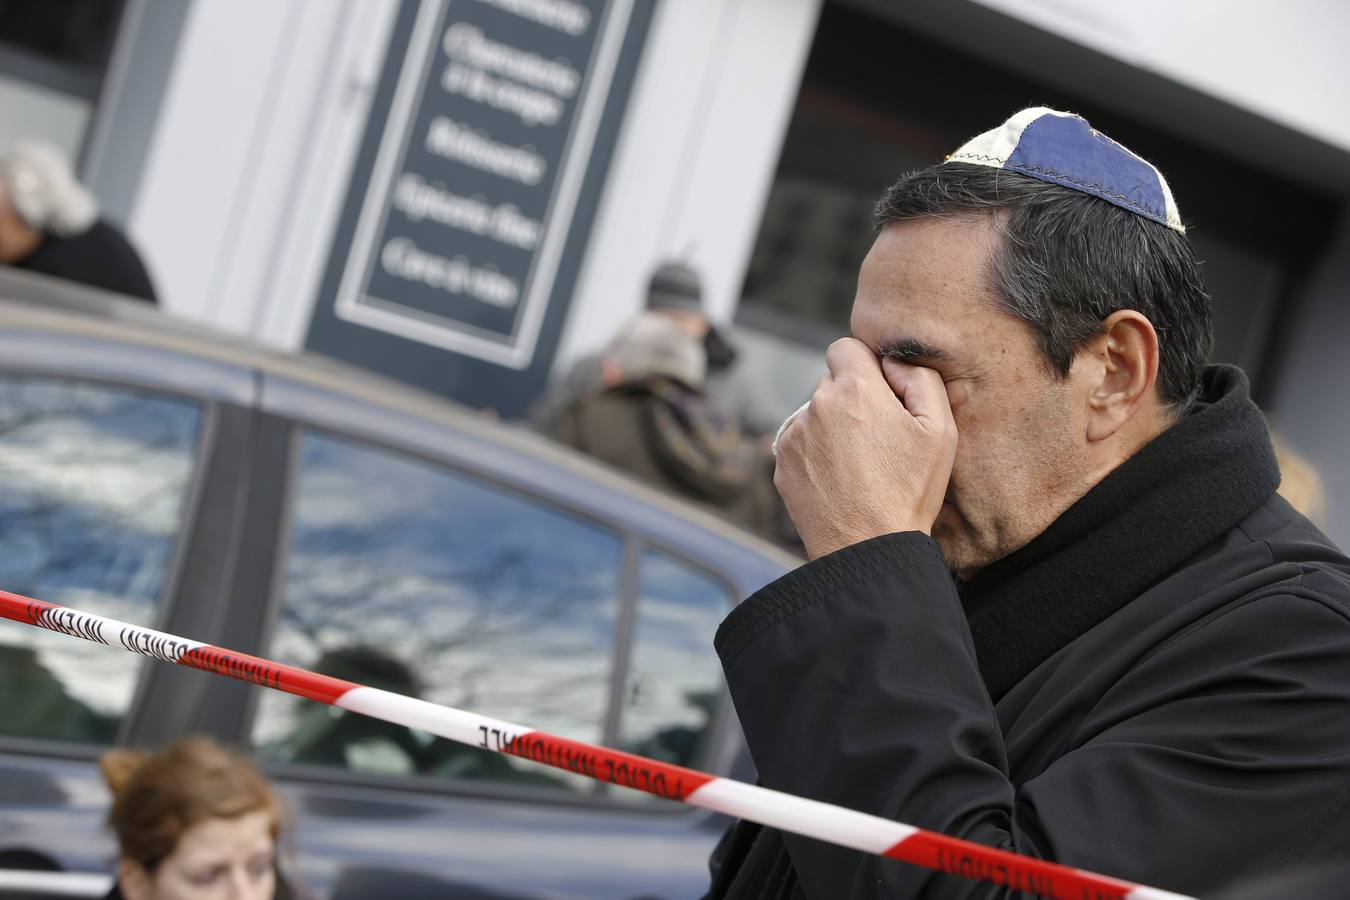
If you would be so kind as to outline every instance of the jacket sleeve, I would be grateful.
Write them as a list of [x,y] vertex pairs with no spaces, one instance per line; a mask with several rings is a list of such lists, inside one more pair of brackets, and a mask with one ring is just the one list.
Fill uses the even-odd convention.
[[[814,561],[761,590],[726,619],[716,642],[750,750],[764,785],[974,841],[1176,891],[1212,890],[1216,871],[1235,877],[1293,861],[1311,846],[1330,840],[1329,821],[1344,835],[1349,790],[1328,793],[1327,785],[1350,785],[1350,750],[1343,725],[1350,715],[1350,684],[1342,669],[1350,653],[1350,627],[1343,608],[1287,593],[1254,598],[1201,623],[1137,664],[1082,720],[1053,764],[1015,790],[1008,774],[1003,737],[979,670],[954,584],[933,541],[915,532],[878,537]],[[1015,896],[1006,889],[949,876],[787,834],[785,844],[807,898],[995,898]],[[1272,633],[1321,636],[1314,641],[1259,641]]]

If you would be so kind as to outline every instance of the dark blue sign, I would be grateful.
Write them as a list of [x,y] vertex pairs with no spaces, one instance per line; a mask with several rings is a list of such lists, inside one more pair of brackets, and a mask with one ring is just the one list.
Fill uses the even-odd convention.
[[402,4],[307,346],[512,415],[543,382],[583,246],[651,10],[650,0],[427,0]]

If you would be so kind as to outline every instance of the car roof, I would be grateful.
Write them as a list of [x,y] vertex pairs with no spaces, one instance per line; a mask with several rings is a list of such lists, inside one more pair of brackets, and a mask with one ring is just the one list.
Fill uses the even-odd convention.
[[800,564],[801,559],[700,507],[651,487],[515,423],[495,421],[468,407],[427,391],[314,353],[283,351],[210,326],[172,317],[146,302],[38,274],[0,267],[0,329],[41,331],[155,348],[291,380],[313,389],[386,408],[458,430],[480,440],[502,446],[586,480],[605,492],[630,497],[736,544],[777,567],[790,568]]

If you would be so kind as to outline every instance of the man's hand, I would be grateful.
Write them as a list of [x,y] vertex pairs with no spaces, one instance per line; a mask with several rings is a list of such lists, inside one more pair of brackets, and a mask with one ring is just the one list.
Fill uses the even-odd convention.
[[780,438],[774,479],[811,559],[882,534],[911,530],[929,533],[943,501],[954,460],[957,435],[944,384],[935,371],[889,359],[880,361],[863,342],[847,337],[832,344],[825,355],[828,372],[816,388],[808,408],[799,413]]

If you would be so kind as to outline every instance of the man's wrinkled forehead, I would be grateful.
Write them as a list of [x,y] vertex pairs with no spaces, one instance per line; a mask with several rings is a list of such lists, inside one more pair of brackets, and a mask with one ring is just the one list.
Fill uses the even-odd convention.
[[958,364],[972,350],[967,345],[973,321],[989,314],[1007,314],[992,287],[989,259],[1001,235],[992,215],[981,214],[969,216],[921,218],[893,222],[885,226],[860,270],[858,291],[850,320],[853,335],[868,344],[879,355],[929,367]]

